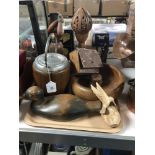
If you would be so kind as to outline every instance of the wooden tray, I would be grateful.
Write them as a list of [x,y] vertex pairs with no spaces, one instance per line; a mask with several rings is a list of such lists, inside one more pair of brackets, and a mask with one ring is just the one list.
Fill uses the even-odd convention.
[[106,125],[103,119],[100,115],[91,117],[87,115],[71,121],[63,122],[51,120],[37,115],[32,114],[30,110],[29,108],[29,110],[26,114],[24,120],[25,123],[31,126],[40,127],[56,128],[63,129],[81,130],[86,131],[104,132],[107,133],[116,133],[118,132],[122,129],[123,125],[121,121],[120,125],[116,128],[112,128]]

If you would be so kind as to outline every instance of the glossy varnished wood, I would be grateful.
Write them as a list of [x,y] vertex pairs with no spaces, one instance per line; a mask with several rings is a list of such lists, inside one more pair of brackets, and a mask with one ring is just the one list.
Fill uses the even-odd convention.
[[[103,82],[102,87],[108,95],[108,96],[112,96],[113,98],[117,98],[119,96],[123,89],[124,85],[124,77],[120,71],[115,67],[112,65],[104,65],[104,67],[102,69]],[[90,87],[90,79],[85,76],[86,77],[81,76],[81,77],[76,76],[72,78],[72,89],[74,94],[79,97],[86,100],[97,100],[97,98],[93,92],[92,91]]]
[[79,115],[82,115],[90,113],[90,114],[94,113],[98,113],[98,115],[101,108],[101,102],[99,101],[85,101],[73,95],[69,94],[59,94],[61,95],[56,95],[48,97],[46,97],[37,101],[33,101],[31,104],[31,111],[35,114],[51,119],[60,120],[68,120],[73,119],[79,117]]
[[[63,93],[68,83],[70,76],[70,68],[68,65],[68,67],[61,71],[53,73],[51,71],[50,76],[52,81],[56,83],[57,91],[56,93],[59,94],[59,93]],[[36,85],[43,89],[45,93],[46,94],[47,94],[46,85],[49,81],[49,76],[47,72],[45,73],[44,73],[40,71],[35,68],[34,69],[34,64],[33,67],[33,75]]]

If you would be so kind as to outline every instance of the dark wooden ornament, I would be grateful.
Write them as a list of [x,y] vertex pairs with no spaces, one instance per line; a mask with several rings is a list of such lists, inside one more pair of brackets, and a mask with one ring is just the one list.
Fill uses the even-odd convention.
[[80,48],[78,49],[79,57],[80,59],[82,64],[82,68],[99,68],[103,66],[99,53],[95,50],[82,48]]
[[36,86],[32,86],[26,91],[25,95],[27,99],[32,99],[31,107],[31,111],[35,114],[40,115],[44,117],[46,117],[50,119],[63,120],[68,120],[76,118],[80,116],[88,113],[93,114],[95,114],[99,112],[102,106],[101,102],[99,100],[97,101],[86,101],[79,98],[71,94],[62,94],[46,97],[43,96],[43,92],[40,88]]
[[69,57],[75,69],[75,72],[79,74],[86,74],[99,73],[99,67],[100,69],[103,65],[100,57],[98,52],[96,50],[81,48],[79,48],[69,54]]

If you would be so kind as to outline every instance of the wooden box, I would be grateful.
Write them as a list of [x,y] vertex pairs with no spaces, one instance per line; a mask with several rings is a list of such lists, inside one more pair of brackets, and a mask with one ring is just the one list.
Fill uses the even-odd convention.
[[51,13],[59,12],[64,16],[73,16],[73,0],[65,0],[67,1],[63,0],[48,0],[47,5],[48,14]]
[[87,9],[91,16],[97,16],[99,13],[99,8],[100,0],[74,0],[74,14],[76,12],[78,8],[83,7],[85,9]]
[[102,16],[126,16],[128,12],[129,6],[129,0],[102,0]]

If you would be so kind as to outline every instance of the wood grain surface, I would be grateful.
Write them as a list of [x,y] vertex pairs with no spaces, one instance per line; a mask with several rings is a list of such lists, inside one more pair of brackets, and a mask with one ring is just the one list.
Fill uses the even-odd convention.
[[56,121],[42,117],[37,115],[33,115],[30,110],[26,113],[24,120],[25,123],[31,126],[40,127],[54,128],[65,129],[77,130],[90,131],[102,132],[109,133],[115,133],[120,132],[123,126],[122,121],[118,127],[114,128],[109,127],[104,121],[104,120],[100,115],[94,116],[93,117],[86,115],[88,116],[81,117],[71,121],[62,122],[58,121]]

